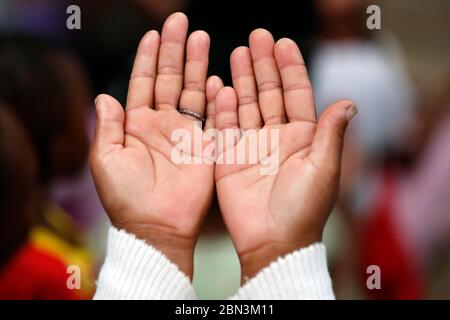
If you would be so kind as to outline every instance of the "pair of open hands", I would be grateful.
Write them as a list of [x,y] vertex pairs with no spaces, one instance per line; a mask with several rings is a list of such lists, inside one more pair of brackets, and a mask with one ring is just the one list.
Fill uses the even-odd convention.
[[[183,13],[175,13],[166,20],[160,37],[157,31],[149,31],[140,42],[131,76],[125,111],[116,99],[102,94],[96,100],[97,118],[95,140],[91,153],[90,164],[100,198],[112,222],[117,228],[126,230],[159,249],[187,275],[192,276],[194,250],[202,222],[209,208],[215,186],[222,214],[240,259],[243,278],[254,276],[262,268],[278,257],[321,240],[322,232],[337,195],[344,133],[347,123],[356,112],[355,106],[347,99],[329,106],[317,122],[312,90],[303,59],[297,46],[291,39],[282,39],[275,43],[271,33],[262,29],[254,30],[249,37],[250,46],[236,48],[231,55],[231,69],[234,87],[225,87],[218,76],[207,77],[210,40],[208,34],[202,31],[193,32],[187,40],[188,20]],[[202,163],[178,164],[171,160],[171,152],[175,146],[170,137],[175,129],[183,128],[192,132],[194,118],[177,112],[179,106],[204,116],[206,121],[204,130],[212,128],[219,130],[239,127],[244,133],[250,130],[279,130],[279,168],[275,175],[261,175],[261,163],[247,164]],[[228,150],[235,148],[246,141],[242,138],[237,143],[227,146]]]

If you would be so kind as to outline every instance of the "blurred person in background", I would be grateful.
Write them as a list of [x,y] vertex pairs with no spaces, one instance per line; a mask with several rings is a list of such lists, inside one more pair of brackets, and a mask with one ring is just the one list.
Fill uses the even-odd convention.
[[33,227],[30,234],[30,241],[36,246],[62,260],[66,266],[75,265],[81,269],[81,289],[77,290],[79,298],[88,298],[92,295],[94,283],[93,259],[86,248],[77,222],[50,198],[50,187],[55,180],[72,177],[82,169],[86,162],[88,150],[88,142],[85,124],[89,97],[86,80],[80,71],[80,66],[72,56],[65,51],[42,41],[27,36],[13,35],[0,36],[0,98],[17,116],[24,126],[37,156],[38,172],[38,183],[43,199],[39,208],[37,222]]
[[[365,256],[374,256],[379,253],[400,268],[389,268],[387,264],[380,266],[383,271],[383,284],[387,290],[374,290],[384,298],[406,298],[419,297],[423,294],[421,274],[415,267],[416,257],[407,255],[408,250],[403,243],[402,234],[403,230],[398,228],[390,228],[392,217],[383,218],[383,223],[377,222],[372,218],[384,216],[381,209],[390,190],[384,183],[383,175],[386,158],[393,152],[401,148],[408,137],[406,132],[415,112],[415,89],[406,70],[400,49],[396,41],[386,29],[382,32],[369,30],[366,26],[367,15],[366,10],[370,3],[358,0],[319,0],[315,2],[319,17],[317,35],[317,42],[312,53],[310,68],[319,112],[331,101],[343,95],[352,97],[358,106],[361,114],[348,130],[348,142],[345,148],[339,201],[336,210],[340,212],[328,227],[331,248],[336,248],[331,263],[336,267],[335,280],[339,292],[344,296],[354,296],[362,293],[373,294],[365,290],[366,268],[373,263],[364,260],[359,262],[359,253]],[[379,235],[385,233],[384,240],[389,238],[388,247]],[[367,233],[366,225],[377,231]],[[395,290],[408,294],[391,295]],[[363,285],[352,288],[351,283],[360,283]],[[362,248],[359,246],[361,233],[363,237]],[[353,261],[353,267],[349,267],[348,261]],[[364,278],[362,282],[358,274],[362,273]],[[392,278],[390,285],[388,278]]]
[[29,239],[32,226],[36,223],[41,197],[41,190],[38,181],[38,165],[31,142],[21,123],[8,108],[0,105],[0,299],[73,299],[77,297],[75,291],[69,290],[66,284],[67,278],[66,267],[62,260],[39,247]]
[[[66,28],[66,20],[68,16],[65,9],[73,2],[64,0],[26,0],[20,1],[4,0],[0,5],[0,28],[5,33],[16,33],[25,34],[58,43],[75,52],[85,52],[80,49],[85,41],[79,41],[80,38],[90,38],[90,32],[74,32]],[[101,223],[103,210],[97,196],[87,165],[85,165],[78,173],[68,177],[56,177],[48,187],[48,197],[64,209],[89,236],[89,241],[96,244],[101,233]],[[88,110],[88,115],[86,119],[86,129],[90,139],[93,132],[94,115],[93,108]],[[88,77],[91,81],[95,72],[95,68]],[[93,26],[86,31],[99,29]],[[83,10],[83,22],[87,19]],[[79,1],[79,5],[87,5],[83,2]],[[98,61],[94,61],[93,65],[99,65]],[[85,103],[93,104],[93,99]],[[100,257],[103,253],[103,248],[99,253]],[[105,45],[99,41],[98,46]],[[90,47],[97,48],[90,43]]]
[[[436,265],[445,269],[445,259],[450,254],[450,199],[448,195],[450,183],[450,78],[442,93],[421,103],[415,118],[408,131],[409,140],[402,149],[398,149],[390,154],[378,189],[379,201],[376,213],[363,230],[362,264],[379,264],[383,269],[385,289],[383,293],[377,292],[367,292],[374,298],[423,298],[432,296],[438,290],[440,298],[449,295],[449,274],[435,269]],[[417,280],[412,283],[411,278]],[[410,267],[404,267],[407,263]]]
[[[350,194],[354,195],[351,206],[354,213],[367,214],[366,205],[370,200],[368,181],[372,180],[372,173],[378,169],[388,151],[402,146],[403,133],[413,116],[415,104],[415,90],[404,65],[400,49],[394,38],[390,37],[386,30],[382,35],[366,28],[366,20],[368,16],[365,11],[368,5],[366,1],[352,0],[317,0],[316,4],[319,17],[317,40],[311,59],[311,75],[316,85],[315,94],[318,100],[318,104],[322,111],[327,102],[336,96],[351,95],[361,107],[361,117],[352,125],[349,135],[353,143],[348,147],[347,162],[344,167],[348,181],[343,181],[342,198]],[[352,171],[348,168],[352,162]],[[363,190],[360,196],[357,190]],[[358,173],[354,173],[356,166]]]

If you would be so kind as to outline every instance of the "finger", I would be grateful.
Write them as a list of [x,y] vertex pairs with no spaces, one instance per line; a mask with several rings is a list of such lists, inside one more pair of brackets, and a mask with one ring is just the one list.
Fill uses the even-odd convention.
[[245,130],[254,128],[254,129],[262,127],[263,123],[258,103],[257,89],[250,50],[248,47],[237,47],[232,53],[230,59],[231,70],[233,82],[233,86],[236,91],[238,99],[238,108],[239,122],[241,129]]
[[217,94],[224,86],[223,82],[218,76],[212,76],[207,79],[206,85],[206,92],[207,106],[206,115],[205,130],[215,128],[215,101]]
[[238,119],[238,104],[236,92],[232,87],[224,87],[217,93],[215,107],[215,125],[219,135],[217,138],[216,145],[217,163],[226,163],[224,159],[230,156],[226,151],[230,150],[234,147],[241,137]]
[[357,109],[352,101],[348,100],[341,100],[328,107],[322,114],[320,117],[317,125],[316,132],[311,151],[311,155],[317,163],[325,163],[333,165],[337,165],[334,169],[339,171],[342,152],[345,131],[348,123],[357,113]]
[[250,49],[253,62],[253,66],[259,94],[258,95],[259,105],[264,122],[268,125],[282,123],[286,122],[282,91],[281,81],[274,55],[274,40],[271,34],[267,30],[261,29],[257,29],[251,33],[249,40],[250,44]]
[[94,150],[98,150],[100,152],[108,151],[114,148],[123,147],[124,139],[124,126],[125,114],[123,108],[117,100],[110,96],[102,94],[96,98],[96,120],[94,144]]
[[205,111],[206,99],[205,91],[208,68],[208,60],[210,41],[208,34],[203,31],[196,31],[189,36],[186,48],[186,60],[184,76],[184,87],[182,91],[179,106],[188,110],[193,111],[202,116],[204,116]]
[[232,128],[239,128],[237,108],[237,98],[236,93],[234,89],[230,87],[224,87],[217,93],[215,105],[215,125],[218,130],[222,130]]
[[144,35],[138,47],[130,80],[129,85],[126,108],[130,109],[142,107],[153,107],[154,89],[156,74],[156,70],[160,39],[157,31],[150,31]]
[[175,13],[168,17],[164,24],[161,36],[161,41],[158,59],[158,63],[155,90],[155,108],[158,110],[167,110],[176,109],[178,105],[183,84],[184,51],[188,27],[188,21],[186,16],[182,13]]
[[313,92],[304,61],[298,46],[292,40],[284,38],[279,40],[275,46],[275,56],[277,64],[279,68],[282,80],[284,97],[284,102],[287,115],[290,121],[305,121],[316,122],[316,115]]

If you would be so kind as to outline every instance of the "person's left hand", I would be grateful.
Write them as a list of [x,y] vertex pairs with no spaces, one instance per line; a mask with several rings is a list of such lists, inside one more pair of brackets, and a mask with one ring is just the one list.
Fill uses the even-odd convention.
[[[216,127],[226,135],[228,129],[243,129],[243,136],[236,144],[228,143],[218,150],[219,156],[215,171],[216,187],[220,206],[224,219],[240,258],[243,278],[250,277],[277,258],[321,240],[323,228],[337,196],[344,134],[348,121],[357,113],[353,101],[345,100],[339,101],[329,106],[317,121],[312,88],[302,56],[296,44],[291,39],[281,39],[275,44],[272,34],[260,28],[250,34],[250,48],[244,47],[237,48],[231,55],[231,66],[234,88],[227,87],[220,90],[215,103]],[[248,159],[256,154],[257,161],[253,163],[226,163],[226,159]],[[272,159],[274,167],[266,172],[262,171]],[[275,131],[279,133],[279,140],[275,142],[272,135]],[[251,144],[256,141],[256,146]]]

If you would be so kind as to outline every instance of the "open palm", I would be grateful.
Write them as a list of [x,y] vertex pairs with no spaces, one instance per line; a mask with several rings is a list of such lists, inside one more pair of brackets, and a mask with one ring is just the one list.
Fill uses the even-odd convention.
[[[236,49],[231,56],[231,64],[234,88],[223,88],[217,95],[215,107],[216,127],[223,130],[240,127],[243,131],[242,137],[235,145],[231,144],[223,152],[224,156],[249,151],[251,138],[256,135],[258,153],[265,145],[268,153],[259,153],[258,163],[235,164],[217,163],[215,172],[216,186],[221,210],[242,263],[258,251],[275,252],[275,256],[286,254],[300,247],[320,241],[323,227],[337,195],[343,134],[348,118],[356,110],[350,101],[340,101],[329,107],[317,123],[312,89],[300,51],[292,40],[282,39],[275,44],[271,34],[265,30],[257,29],[250,35],[250,48],[242,47]],[[263,168],[271,165],[273,170],[263,172]],[[275,129],[279,135],[270,135]]]
[[[175,261],[180,252],[168,252],[181,247],[186,251],[186,262],[189,266],[203,216],[207,211],[212,195],[214,183],[214,164],[178,163],[171,156],[176,145],[176,141],[172,141],[172,132],[183,129],[190,133],[193,138],[195,133],[201,137],[203,147],[204,132],[195,122],[195,117],[178,113],[178,106],[204,116],[207,100],[205,92],[208,63],[209,37],[205,32],[199,31],[192,33],[186,43],[188,24],[187,18],[181,12],[170,16],[166,21],[160,38],[156,31],[150,31],[142,39],[137,52],[130,81],[126,107],[125,111],[115,99],[106,95],[100,95],[97,99],[97,115],[96,136],[90,159],[91,168],[101,200],[112,222],[117,228],[124,229],[151,243]],[[195,155],[190,149],[182,151],[193,159]],[[221,82],[216,77],[210,80],[213,86]],[[186,46],[186,64],[184,57]]]

